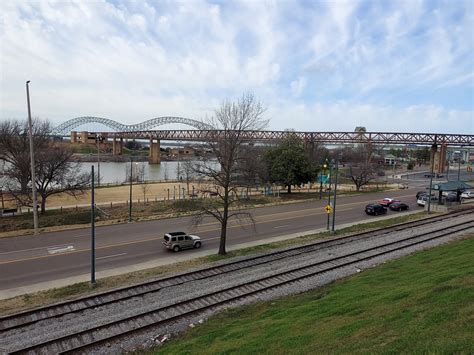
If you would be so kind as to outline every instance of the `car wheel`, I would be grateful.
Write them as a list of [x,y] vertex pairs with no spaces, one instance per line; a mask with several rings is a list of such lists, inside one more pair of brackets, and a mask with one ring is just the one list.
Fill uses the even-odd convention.
[[201,247],[201,243],[200,242],[196,242],[194,245],[195,248],[200,248]]
[[180,250],[179,245],[178,247],[177,245],[173,247],[173,251],[175,252],[179,252]]

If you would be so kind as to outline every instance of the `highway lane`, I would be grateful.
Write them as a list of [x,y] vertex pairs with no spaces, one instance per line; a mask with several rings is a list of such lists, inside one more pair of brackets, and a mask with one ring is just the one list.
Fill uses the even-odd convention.
[[[46,233],[38,237],[30,236],[7,238],[0,240],[0,289],[5,289],[84,274],[90,270],[90,229],[79,229],[68,231]],[[168,219],[100,227],[97,228],[97,271],[132,265],[159,259],[173,261],[180,253],[194,253],[190,250],[175,254],[162,248],[161,241],[163,234],[169,231],[184,230],[199,234],[203,239],[203,250],[217,250],[220,226],[214,220],[208,220],[197,228],[190,228],[190,217]],[[228,246],[258,240],[264,242],[267,238],[326,227],[327,217],[323,207],[327,202],[323,200],[258,208],[252,211],[257,224],[255,231],[250,224],[243,226],[233,221],[228,231]],[[418,209],[414,196],[418,188],[412,189],[337,198],[337,223],[357,222],[367,218],[364,212],[365,204],[384,197],[392,197],[400,199],[408,203],[412,209]],[[399,213],[389,211],[394,215]]]

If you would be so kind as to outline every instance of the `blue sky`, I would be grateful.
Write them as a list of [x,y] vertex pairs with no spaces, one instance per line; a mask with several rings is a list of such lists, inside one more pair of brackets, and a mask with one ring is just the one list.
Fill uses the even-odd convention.
[[1,4],[1,119],[26,117],[25,80],[31,80],[32,115],[49,119],[55,124],[80,116],[100,116],[130,124],[161,116],[181,116],[199,120],[211,115],[224,98],[236,98],[245,92],[252,92],[265,104],[270,129],[292,129],[306,131],[352,131],[355,126],[364,126],[370,131],[462,133],[474,134],[474,0],[443,1],[191,1],[94,1],[60,2],[3,0]]

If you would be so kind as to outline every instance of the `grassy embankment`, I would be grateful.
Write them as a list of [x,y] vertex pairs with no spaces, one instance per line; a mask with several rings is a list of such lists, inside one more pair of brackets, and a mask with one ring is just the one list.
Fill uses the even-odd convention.
[[[91,289],[88,282],[79,283],[68,286],[16,297],[0,301],[0,314],[4,314],[11,313],[31,308],[75,298],[97,292],[103,291],[122,286],[129,285],[156,278],[170,270],[180,270],[184,271],[188,269],[212,263],[213,261],[231,258],[235,256],[249,255],[258,252],[305,243],[310,241],[329,238],[332,234],[326,232],[286,240],[250,247],[228,252],[226,256],[211,255],[177,263],[168,268],[158,267],[116,276],[99,279],[95,288]],[[423,213],[418,214],[404,215],[390,219],[355,225],[347,228],[341,229],[336,231],[336,235],[341,235],[366,230],[383,227],[412,220],[419,219],[426,215]]]
[[223,312],[157,350],[161,354],[257,354],[383,353],[474,353],[474,264],[471,259],[474,254],[474,234],[467,239],[396,260],[316,290],[303,294]]

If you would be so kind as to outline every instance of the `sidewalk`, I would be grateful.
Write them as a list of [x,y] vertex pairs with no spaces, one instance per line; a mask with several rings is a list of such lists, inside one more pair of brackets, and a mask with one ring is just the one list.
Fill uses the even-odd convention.
[[[201,250],[190,253],[179,253],[175,254],[171,253],[163,259],[150,261],[148,262],[100,271],[96,273],[96,280],[109,277],[166,265],[216,254],[218,250]],[[0,291],[0,300],[9,298],[21,295],[50,289],[63,287],[77,283],[90,281],[90,272],[82,275],[24,286]],[[321,233],[327,231],[325,227],[312,230],[280,236],[272,238],[239,244],[227,247],[228,252],[234,250],[291,239],[311,234]],[[377,219],[369,218],[352,223],[337,225],[337,229],[341,229],[349,227],[353,225],[367,223],[377,220],[383,220],[393,218],[393,215],[387,215],[385,216],[377,217]],[[403,215],[419,213],[421,211],[417,210],[403,213]]]

